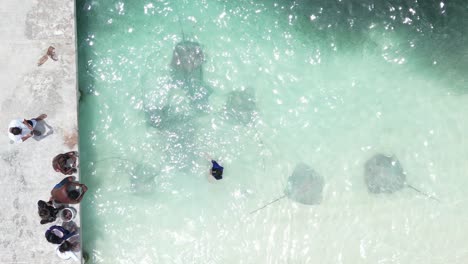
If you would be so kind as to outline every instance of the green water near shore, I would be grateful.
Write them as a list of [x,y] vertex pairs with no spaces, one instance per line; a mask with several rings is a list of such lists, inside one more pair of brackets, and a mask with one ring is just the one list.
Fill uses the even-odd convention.
[[[79,62],[81,179],[90,187],[81,207],[84,250],[91,254],[91,263],[455,263],[463,263],[468,257],[464,244],[467,233],[468,206],[462,186],[467,186],[467,124],[464,120],[468,111],[466,74],[468,67],[466,4],[462,2],[423,4],[413,1],[388,1],[377,4],[366,1],[277,1],[115,1],[109,2],[77,1]],[[194,108],[183,89],[174,82],[170,64],[174,46],[185,38],[200,43],[206,56],[203,66],[203,83],[213,89],[206,112]],[[363,180],[363,164],[375,153],[395,154],[407,172],[411,184],[441,199],[440,204],[406,189],[392,195],[374,196],[368,193]],[[323,202],[317,206],[307,206],[285,199],[253,215],[249,212],[281,195],[289,175],[298,161],[306,162],[325,178]],[[244,126],[223,114],[231,91],[253,90],[256,108],[254,121]],[[162,130],[148,120],[148,108],[170,103],[177,114]],[[224,180],[214,183],[207,179],[209,164],[204,157],[204,152],[221,161],[226,170]]]

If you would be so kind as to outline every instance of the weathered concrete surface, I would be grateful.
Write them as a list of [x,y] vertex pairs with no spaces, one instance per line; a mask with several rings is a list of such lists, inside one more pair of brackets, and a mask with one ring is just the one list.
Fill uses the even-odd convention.
[[[56,154],[78,148],[76,144],[77,130],[76,70],[74,0],[3,0],[0,9],[0,55],[2,62],[0,73],[0,81],[2,88],[0,95],[0,104],[1,110],[0,123],[3,127],[3,134],[0,138],[0,205],[0,263],[61,263],[68,262],[58,258],[54,251],[56,247],[45,240],[44,233],[50,224],[40,225],[40,219],[37,213],[37,203],[39,199],[48,200],[53,186],[64,177],[53,170],[51,164],[52,159]],[[21,144],[10,144],[7,130],[10,120],[17,118],[32,118],[42,113],[48,114],[46,121],[53,129],[53,133],[39,141],[32,138]],[[37,67],[37,62],[50,45],[55,46],[59,61],[48,60],[42,67]]]

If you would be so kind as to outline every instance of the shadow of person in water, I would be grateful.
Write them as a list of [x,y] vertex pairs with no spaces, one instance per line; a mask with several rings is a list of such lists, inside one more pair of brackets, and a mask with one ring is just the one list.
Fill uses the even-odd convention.
[[34,135],[33,139],[37,140],[35,141],[40,141],[54,133],[53,127],[48,124],[43,120],[39,121],[38,121],[33,131]]

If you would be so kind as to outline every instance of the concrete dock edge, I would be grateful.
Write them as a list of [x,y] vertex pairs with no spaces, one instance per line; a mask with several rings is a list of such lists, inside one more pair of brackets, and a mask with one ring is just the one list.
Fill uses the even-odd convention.
[[[41,225],[37,207],[37,200],[49,200],[51,188],[66,176],[54,171],[51,164],[54,156],[60,153],[78,149],[78,124],[76,48],[75,0],[4,0],[0,6],[0,52],[3,66],[0,75],[2,90],[0,94],[1,117],[0,122],[4,126],[3,135],[0,139],[0,205],[0,263],[6,264],[13,263],[60,263],[69,262],[59,258],[55,253],[56,246],[47,242],[43,234],[52,224]],[[49,116],[45,121],[51,128],[41,137],[31,138],[22,143],[12,144],[8,136],[8,126],[10,121],[17,118],[33,118],[45,112]],[[37,62],[46,52],[49,46],[55,47],[58,60],[48,59],[41,67],[37,66]],[[75,222],[80,226],[79,216]]]

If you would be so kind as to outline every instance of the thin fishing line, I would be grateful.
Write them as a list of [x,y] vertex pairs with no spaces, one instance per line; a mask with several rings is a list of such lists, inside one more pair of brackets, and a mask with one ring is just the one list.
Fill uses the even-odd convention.
[[[252,127],[255,132],[257,136],[256,136],[263,154],[262,157],[262,162],[264,173],[266,170],[266,162],[264,153],[265,155],[266,153],[266,145],[262,139],[260,135],[261,135],[257,128],[253,123],[252,126]],[[258,114],[253,122],[258,124],[260,119],[260,112],[257,108],[257,114]]]
[[266,171],[266,165],[265,156],[264,154],[266,153],[265,149],[265,145],[262,139],[261,139],[259,131],[254,127],[253,128],[257,136],[256,137],[259,143],[260,147],[262,151],[262,162],[263,170]]

